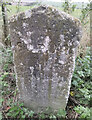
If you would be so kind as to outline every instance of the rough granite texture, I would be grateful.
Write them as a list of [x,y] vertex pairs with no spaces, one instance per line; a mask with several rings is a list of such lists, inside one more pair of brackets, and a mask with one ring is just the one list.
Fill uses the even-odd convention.
[[16,76],[16,81],[19,92],[19,97],[20,101],[24,102],[25,106],[29,107],[37,113],[46,110],[46,108],[50,108],[51,112],[55,112],[59,110],[60,109],[64,109],[66,106],[68,100],[71,83],[71,80],[74,69],[75,63],[75,51],[77,46],[78,46],[81,36],[81,26],[79,20],[78,20],[63,12],[61,12],[52,7],[46,6],[41,6],[31,10],[21,13],[12,17],[9,22],[10,24],[10,30],[11,40],[13,52],[14,61]]

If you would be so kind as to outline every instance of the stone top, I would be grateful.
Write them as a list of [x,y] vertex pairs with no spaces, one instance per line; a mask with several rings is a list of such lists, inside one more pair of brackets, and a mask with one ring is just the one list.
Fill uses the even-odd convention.
[[[24,42],[29,50],[32,50],[33,48],[32,44],[36,45],[35,46],[35,52],[41,51],[46,52],[47,47],[46,47],[48,43],[48,35],[50,39],[53,39],[53,41],[52,45],[54,45],[58,46],[57,42],[58,41],[63,41],[62,43],[63,47],[65,43],[68,46],[66,47],[70,47],[74,48],[78,46],[81,36],[81,28],[80,21],[77,19],[64,12],[59,11],[56,9],[52,7],[52,8],[48,6],[41,6],[36,8],[35,8],[31,10],[24,12],[14,16],[10,18],[11,27],[15,25],[18,31],[16,31],[16,29],[14,34],[18,33],[20,37],[25,36],[25,38],[21,38],[18,42],[20,42],[20,40],[24,41]],[[42,44],[40,37],[43,39],[45,38],[45,45],[43,45],[43,48],[40,48],[40,44]],[[40,30],[42,31],[41,33],[42,35],[42,32],[45,32],[44,36],[38,35]],[[36,27],[35,28],[36,36],[32,34],[35,32],[33,31],[32,26]],[[34,39],[34,43],[31,43],[30,36]],[[28,28],[28,23],[30,26],[30,28]],[[21,30],[19,26],[23,26],[21,28]],[[27,37],[27,42],[26,39],[26,35]],[[13,39],[14,41],[15,44],[15,39]],[[57,37],[56,39],[55,37],[56,35]],[[40,43],[38,46],[38,42]],[[29,31],[31,32],[26,32]],[[41,17],[41,21],[40,19]],[[62,29],[61,27],[62,25]],[[38,29],[39,27],[39,31]],[[56,40],[57,38],[57,41]]]

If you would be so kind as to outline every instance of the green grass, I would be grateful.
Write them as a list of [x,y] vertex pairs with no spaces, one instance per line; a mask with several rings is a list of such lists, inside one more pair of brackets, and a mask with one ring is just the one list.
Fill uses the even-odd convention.
[[[10,6],[12,5],[7,5],[8,13],[8,17],[10,17],[15,14],[17,14],[18,6],[14,5]],[[31,9],[35,6],[20,6],[19,11],[19,12],[23,12],[27,10]],[[79,18],[79,17],[81,13],[81,9],[75,9],[75,10],[71,15],[77,18]],[[63,9],[59,7],[56,8],[60,10],[63,11]]]
[[[10,17],[15,14],[17,14],[18,6],[19,5],[7,5],[7,10],[8,10],[7,14],[8,12],[8,17]],[[19,12],[23,12],[27,10],[31,9],[35,6],[34,5],[32,6],[20,6],[19,11]],[[73,16],[77,18],[79,18],[81,13],[81,9],[74,9],[76,10],[72,13],[70,14]],[[63,11],[63,8],[57,7],[56,8],[58,9],[62,11]],[[1,6],[0,8],[0,16],[1,14]]]
[[1,5],[0,7],[0,14],[1,12]]
[[77,18],[79,18],[81,14],[81,9],[74,9],[76,10],[72,13],[70,14],[73,16]]
[[[17,14],[18,6],[14,5],[7,5],[8,13],[8,17],[10,17],[15,14]],[[27,10],[31,9],[35,6],[20,6],[19,8],[19,12],[23,12]]]
[[[75,11],[71,13],[71,15],[79,19],[79,18],[81,14],[81,9],[75,9]],[[63,8],[57,7],[58,10],[63,11]]]

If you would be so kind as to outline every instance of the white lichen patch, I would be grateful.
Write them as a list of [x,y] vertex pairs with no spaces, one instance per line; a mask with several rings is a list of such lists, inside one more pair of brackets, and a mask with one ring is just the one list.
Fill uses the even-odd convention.
[[[33,44],[32,46],[32,40],[30,39],[25,38],[26,37],[22,38],[23,37],[20,38],[22,42],[23,41],[27,46],[27,48],[28,50],[33,52],[34,53],[39,53],[37,52],[42,51],[44,54],[48,49],[49,51],[49,42],[51,41],[48,35],[47,37],[46,35],[45,40],[43,36],[41,36],[41,39],[44,39],[43,44],[44,45],[39,45],[38,43],[37,48],[34,48]],[[34,32],[30,32],[30,31],[26,33],[28,35],[26,36],[30,36],[28,37],[30,38],[30,37],[33,33]],[[20,32],[19,33],[20,35]]]
[[47,32],[49,30],[46,29],[45,31]]
[[22,62],[19,64],[23,66],[23,63]]
[[31,16],[31,11],[29,10],[30,11],[25,11],[25,17],[23,18],[30,18]]
[[64,61],[60,60],[59,61],[60,64],[65,64]]
[[41,64],[39,64],[39,70],[41,70]]
[[27,44],[27,48],[29,51],[33,50],[34,47],[30,44]]
[[60,37],[61,40],[64,41],[66,41],[64,39],[64,35],[61,34]]
[[27,27],[28,25],[28,24],[23,22],[23,28]]
[[28,49],[31,50],[33,49],[32,45],[29,43],[31,43],[31,39],[28,39],[24,37],[25,38],[20,38],[22,42],[24,42],[27,46]]
[[49,51],[49,42],[51,41],[49,37],[50,36],[46,36],[46,37],[43,44],[44,46],[42,49],[42,51],[43,53],[47,51],[48,49]]
[[32,53],[38,53],[39,51],[39,49],[34,49],[33,48]]
[[76,47],[79,45],[79,41],[75,41],[74,43],[73,41],[73,46]]
[[29,31],[25,33],[27,33],[27,36],[30,36],[34,33]]
[[19,30],[19,32],[17,32],[20,37],[22,36],[22,34]]
[[26,39],[22,38],[20,38],[21,40],[22,41],[26,44],[28,44],[28,41]]
[[63,47],[62,48],[63,53],[66,48],[65,47],[65,46]]
[[34,68],[35,67],[30,66],[31,74],[33,74]]
[[55,28],[55,24],[53,24],[53,28]]
[[68,46],[72,46],[72,42],[70,40],[68,43]]

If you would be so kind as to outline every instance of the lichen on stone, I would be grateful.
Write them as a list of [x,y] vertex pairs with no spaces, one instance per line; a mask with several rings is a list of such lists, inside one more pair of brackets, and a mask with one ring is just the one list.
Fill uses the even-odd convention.
[[75,51],[78,45],[81,37],[81,26],[80,21],[67,14],[52,7],[48,6],[40,6],[33,9],[19,14],[14,16],[11,18],[9,23],[10,25],[11,41],[13,49],[14,49],[13,52],[16,75],[17,75],[17,86],[19,90],[19,92],[20,100],[24,102],[25,106],[26,106],[33,109],[34,111],[38,113],[38,112],[45,111],[47,107],[51,107],[52,111],[52,112],[57,111],[60,109],[64,109],[67,103],[69,95],[69,92],[71,84],[71,80],[74,69],[75,63]]

